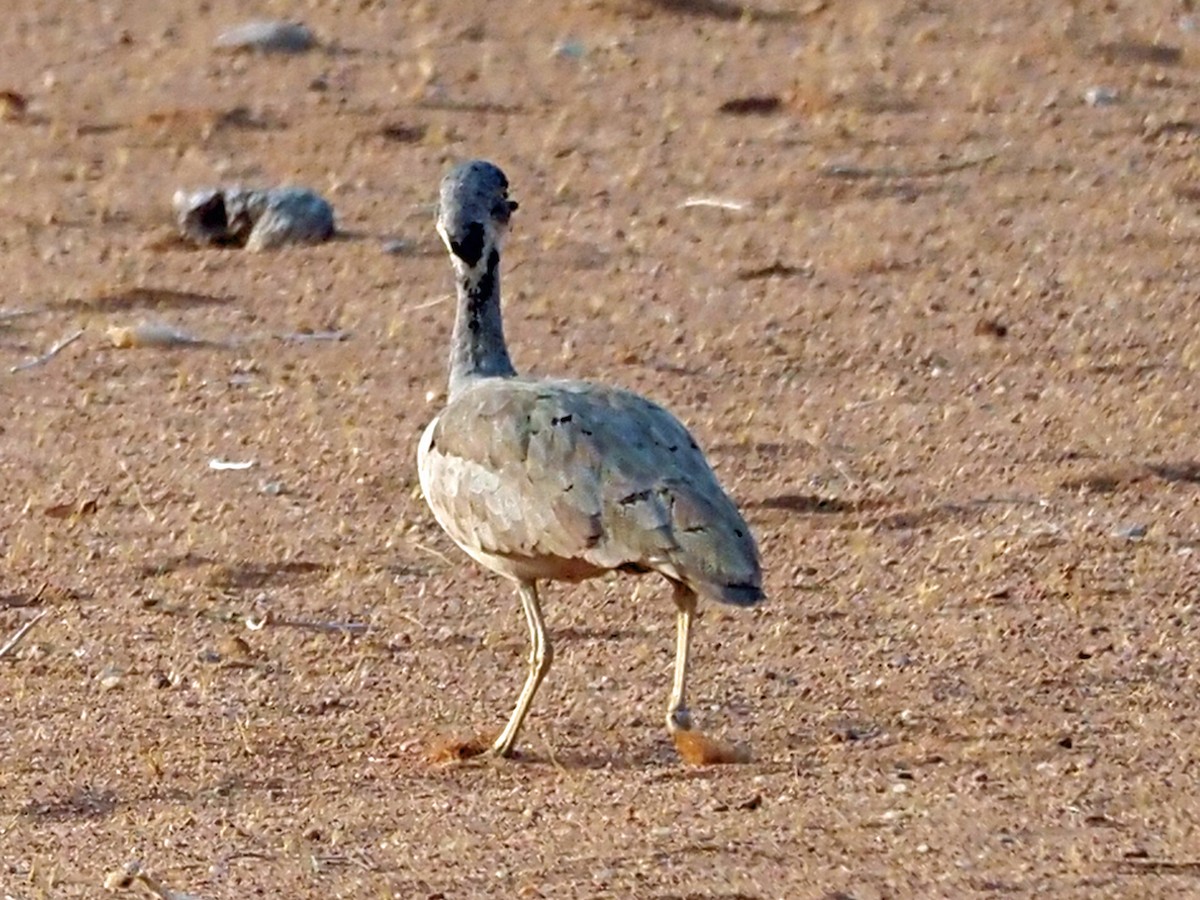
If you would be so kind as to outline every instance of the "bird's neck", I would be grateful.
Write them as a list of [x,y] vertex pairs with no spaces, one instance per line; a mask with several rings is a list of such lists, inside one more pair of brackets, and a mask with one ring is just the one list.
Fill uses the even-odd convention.
[[484,265],[476,269],[456,268],[457,306],[450,362],[449,391],[451,398],[479,379],[516,375],[506,346],[501,315],[499,253],[494,247],[487,255]]

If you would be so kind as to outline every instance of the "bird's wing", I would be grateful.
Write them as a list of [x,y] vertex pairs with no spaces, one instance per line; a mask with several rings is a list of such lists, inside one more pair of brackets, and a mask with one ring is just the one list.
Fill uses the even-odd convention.
[[426,434],[420,461],[422,487],[440,522],[457,542],[495,555],[580,560],[598,569],[629,567],[657,569],[708,594],[720,594],[726,584],[757,586],[760,580],[757,552],[744,521],[724,492],[692,436],[668,411],[633,393],[582,382],[497,379],[479,383],[454,399]]

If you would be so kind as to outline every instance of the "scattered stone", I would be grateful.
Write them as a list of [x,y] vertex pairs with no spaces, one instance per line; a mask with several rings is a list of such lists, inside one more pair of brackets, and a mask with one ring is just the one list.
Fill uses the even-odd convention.
[[574,39],[566,39],[556,43],[553,48],[552,54],[556,57],[571,60],[578,60],[583,58],[586,54],[586,47],[582,42]]
[[383,252],[389,255],[402,255],[410,252],[415,248],[415,244],[412,240],[398,239],[388,239],[383,242],[382,246]]
[[225,660],[239,660],[243,661],[251,658],[254,654],[248,643],[242,637],[235,635],[222,640],[218,651]]
[[101,689],[107,691],[117,688],[122,683],[123,673],[119,668],[113,665],[109,665],[100,673],[97,680]]
[[387,140],[399,143],[419,143],[426,137],[427,127],[423,124],[409,124],[397,122],[386,124],[379,129],[379,135]]
[[997,339],[1002,339],[1006,337],[1008,333],[1008,326],[996,319],[988,318],[982,318],[975,324],[974,333],[978,336],[989,337]]
[[253,20],[224,31],[215,40],[216,49],[234,52],[245,51],[294,54],[305,52],[317,46],[317,40],[312,31],[303,24],[290,22],[266,20]]
[[0,90],[0,120],[14,120],[22,118],[27,112],[29,104],[28,100],[24,95],[12,90]]
[[753,811],[759,809],[763,803],[763,799],[761,794],[756,794],[737,805],[735,809],[747,811]]
[[1148,526],[1142,523],[1135,523],[1117,528],[1114,532],[1114,536],[1131,540],[1139,540],[1145,537],[1148,532]]
[[351,332],[342,330],[305,331],[286,333],[278,336],[283,340],[290,343],[342,342],[351,338]]
[[1094,86],[1087,89],[1083,94],[1083,98],[1087,105],[1094,107],[1110,106],[1116,104],[1119,100],[1119,92],[1114,88],[1103,86]]
[[783,105],[782,99],[776,95],[752,95],[728,100],[719,105],[718,112],[729,115],[743,116],[756,115],[769,115],[780,111]]
[[330,203],[308,188],[285,186],[265,189],[207,188],[192,192],[177,191],[173,199],[178,228],[184,237],[202,246],[215,245],[243,246],[252,251],[276,248],[290,243],[315,243],[327,240],[335,233],[334,213]]

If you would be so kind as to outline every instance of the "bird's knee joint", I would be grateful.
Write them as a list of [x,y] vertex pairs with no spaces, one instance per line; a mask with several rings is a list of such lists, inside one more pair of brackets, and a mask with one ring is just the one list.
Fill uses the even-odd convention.
[[543,670],[552,663],[554,656],[553,646],[547,642],[533,648],[531,652],[530,661],[531,665],[536,669]]

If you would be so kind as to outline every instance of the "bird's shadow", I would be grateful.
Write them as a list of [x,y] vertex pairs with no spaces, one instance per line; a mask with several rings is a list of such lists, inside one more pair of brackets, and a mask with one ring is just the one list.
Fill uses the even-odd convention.
[[642,747],[628,747],[597,749],[589,748],[555,751],[535,747],[519,749],[512,757],[504,760],[487,760],[495,764],[563,771],[640,771],[677,769],[683,771],[702,771],[684,767],[672,747],[666,745],[659,747],[649,745]]

